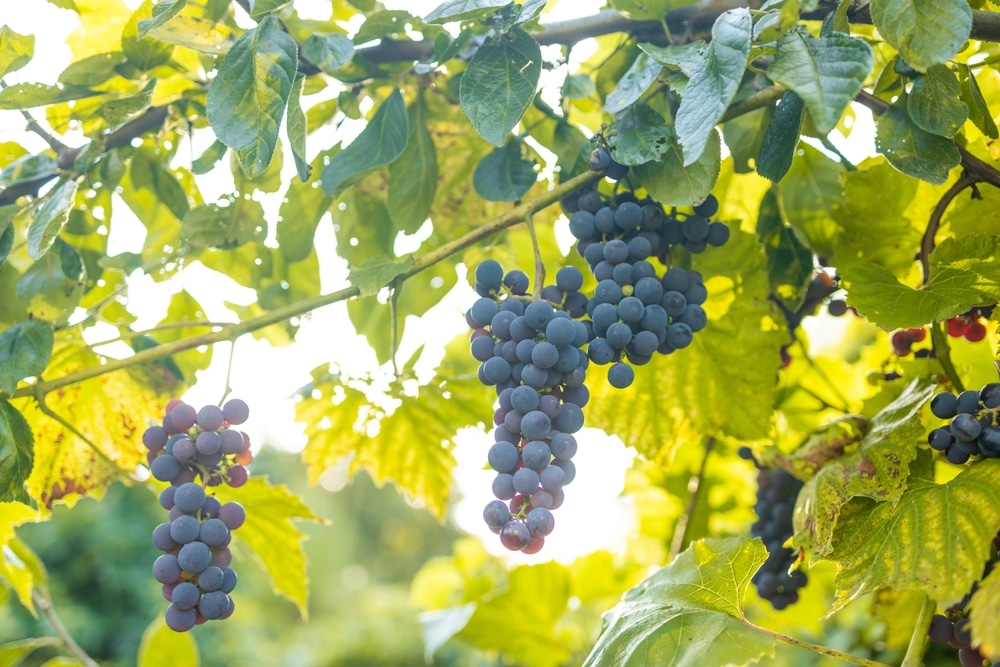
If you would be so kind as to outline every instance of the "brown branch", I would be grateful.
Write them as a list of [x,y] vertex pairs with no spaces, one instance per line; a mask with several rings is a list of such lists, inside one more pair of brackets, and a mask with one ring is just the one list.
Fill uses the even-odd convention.
[[[327,305],[359,296],[361,291],[354,285],[338,291],[301,300],[273,310],[259,316],[224,326],[218,330],[149,348],[124,359],[108,359],[107,363],[82,369],[52,380],[47,380],[17,389],[10,398],[30,396],[40,397],[52,391],[135,365],[155,361],[186,350],[223,341],[234,341],[241,336]],[[499,232],[522,222],[531,214],[557,203],[570,194],[597,181],[603,174],[596,172],[585,172],[515,207],[487,223],[415,259],[411,267],[388,283],[398,280],[402,281],[467,248]]]
[[930,278],[929,257],[935,246],[935,238],[942,218],[947,208],[960,193],[967,188],[973,188],[973,198],[979,194],[975,187],[977,180],[966,171],[942,196],[930,216],[929,221],[922,238],[918,258],[922,268],[923,284],[927,284]]

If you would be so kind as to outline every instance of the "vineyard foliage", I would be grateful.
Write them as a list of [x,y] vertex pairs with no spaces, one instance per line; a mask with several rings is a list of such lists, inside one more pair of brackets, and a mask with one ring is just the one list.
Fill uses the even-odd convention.
[[[528,273],[539,287],[563,265],[582,269],[588,294],[598,284],[569,238],[567,220],[580,191],[651,198],[682,219],[711,194],[731,235],[725,246],[694,253],[679,244],[659,259],[705,277],[707,325],[687,348],[636,366],[634,384],[616,389],[596,364],[587,371],[586,425],[617,437],[638,453],[625,481],[636,524],[621,551],[507,567],[468,540],[423,567],[412,583],[428,661],[448,665],[448,646],[469,645],[489,664],[564,665],[808,664],[823,643],[872,663],[936,664],[925,639],[933,611],[965,616],[981,657],[1000,662],[1000,569],[984,575],[1000,526],[1000,461],[986,455],[956,465],[928,445],[927,431],[942,424],[926,407],[936,392],[977,389],[997,380],[998,332],[992,306],[1000,302],[1000,49],[997,8],[984,0],[701,0],[613,0],[597,13],[554,22],[567,1],[448,0],[421,13],[374,0],[331,0],[317,19],[289,0],[47,0],[72,17],[71,63],[49,81],[24,80],[21,70],[38,58],[35,36],[0,25],[0,112],[25,124],[0,142],[0,572],[10,604],[46,616],[53,605],[46,568],[18,531],[121,483],[161,490],[149,474],[142,433],[223,351],[213,346],[249,335],[273,346],[294,346],[312,311],[340,308],[337,336],[361,335],[379,363],[364,373],[349,371],[334,342],[294,401],[308,440],[300,460],[312,485],[338,465],[394,487],[443,522],[454,504],[455,438],[466,427],[491,430],[496,392],[480,382],[466,335],[431,337],[406,359],[399,344],[444,316],[433,306],[471,289],[475,267],[487,258]],[[220,501],[239,501],[249,517],[233,540],[255,558],[272,587],[307,619],[311,605],[304,525],[337,530],[257,463],[246,486],[216,489]],[[792,545],[810,579],[798,607],[775,612],[749,586],[770,548],[750,536],[754,467],[736,453],[749,446],[758,466],[783,468],[804,483],[794,506]],[[180,279],[193,270],[233,281],[256,294],[248,305],[226,304],[230,318],[216,323]],[[197,659],[196,639],[164,630],[154,608],[138,664],[170,651]],[[140,327],[131,295],[141,282],[172,290],[156,327]],[[83,665],[90,658],[58,633],[0,646],[2,664],[59,643]],[[616,181],[587,166],[598,144],[629,172]],[[109,254],[109,237],[141,224],[142,251]]]

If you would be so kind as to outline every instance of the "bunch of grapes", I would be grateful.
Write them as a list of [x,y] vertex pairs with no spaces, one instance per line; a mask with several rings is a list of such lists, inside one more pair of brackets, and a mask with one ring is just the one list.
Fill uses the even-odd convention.
[[[595,336],[587,350],[592,362],[602,365],[610,364],[608,379],[614,387],[625,388],[634,381],[634,372],[624,359],[635,365],[647,364],[656,352],[668,354],[691,344],[693,335],[706,326],[707,317],[702,305],[708,297],[701,273],[674,266],[661,275],[650,260],[654,258],[667,265],[675,247],[682,246],[692,253],[700,253],[710,246],[721,246],[729,240],[730,230],[724,223],[709,221],[718,209],[718,200],[712,195],[686,215],[674,209],[668,216],[661,205],[650,199],[639,201],[632,192],[621,192],[612,200],[606,200],[594,189],[565,200],[564,205],[570,214],[570,232],[578,239],[577,250],[587,261],[599,284],[586,306],[586,312],[592,319]],[[591,156],[591,165],[603,163],[608,150],[601,145]]]
[[770,602],[774,609],[781,610],[799,600],[798,590],[807,584],[807,575],[800,569],[790,570],[798,562],[799,550],[786,548],[784,544],[793,534],[792,518],[797,496],[803,486],[802,482],[783,469],[770,469],[762,466],[755,460],[751,451],[745,447],[740,449],[740,456],[753,461],[758,469],[758,487],[754,509],[758,518],[751,527],[752,535],[762,539],[768,551],[768,557],[751,579],[759,595]]
[[206,406],[198,410],[178,400],[169,402],[162,424],[149,427],[143,435],[152,474],[156,479],[171,483],[160,494],[160,504],[169,514],[169,521],[158,525],[152,533],[153,544],[164,553],[153,564],[153,577],[162,584],[163,597],[169,602],[165,617],[168,627],[180,633],[208,620],[225,619],[233,613],[234,603],[230,595],[237,583],[236,573],[231,567],[231,531],[240,527],[246,519],[245,509],[237,502],[222,503],[205,490],[224,482],[235,488],[247,482],[246,466],[252,459],[247,436],[228,427],[241,424],[250,416],[248,406],[242,400],[232,399],[222,407]]
[[931,413],[938,418],[951,420],[948,425],[932,430],[928,435],[928,442],[932,448],[943,453],[950,462],[964,465],[971,457],[981,455],[988,458],[1000,458],[1000,424],[997,419],[1000,408],[1000,382],[986,384],[979,390],[968,390],[956,395],[950,392],[941,392],[932,397],[930,404]]
[[563,487],[573,481],[576,468],[571,460],[578,447],[573,435],[583,427],[583,408],[590,398],[584,380],[589,361],[582,349],[591,335],[586,324],[572,319],[567,309],[579,308],[583,274],[571,266],[558,271],[556,285],[543,289],[540,301],[527,296],[529,277],[519,270],[505,274],[499,263],[487,259],[476,268],[476,290],[481,296],[467,312],[467,321],[473,329],[471,344],[473,357],[480,361],[479,378],[485,384],[496,388],[499,405],[494,415],[494,442],[486,457],[496,474],[492,487],[495,498],[484,509],[484,519],[506,548],[535,554],[555,525],[552,511],[564,503]]
[[[924,341],[927,336],[927,330],[924,328],[910,328],[897,331],[892,335],[890,339],[894,354],[901,357],[907,356],[911,353],[913,345]],[[916,356],[928,356],[925,354],[920,354],[925,350],[917,350]]]
[[964,338],[971,342],[978,342],[986,338],[986,327],[980,320],[990,317],[995,306],[987,306],[985,307],[974,307],[967,312],[947,320],[946,329],[950,336],[956,338]]

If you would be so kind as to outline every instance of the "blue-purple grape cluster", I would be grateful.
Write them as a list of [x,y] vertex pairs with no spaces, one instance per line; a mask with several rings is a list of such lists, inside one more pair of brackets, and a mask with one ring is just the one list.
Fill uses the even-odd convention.
[[564,503],[564,487],[573,481],[576,471],[572,459],[578,448],[574,434],[584,426],[583,408],[590,398],[584,381],[589,361],[583,349],[591,335],[587,325],[572,318],[572,313],[584,313],[586,300],[579,292],[584,277],[579,270],[568,266],[557,273],[555,285],[544,288],[538,301],[528,296],[529,280],[527,274],[517,270],[505,274],[499,263],[487,259],[476,268],[476,289],[480,297],[465,315],[472,329],[471,354],[480,362],[479,379],[485,384],[496,388],[499,404],[494,414],[494,441],[486,458],[496,474],[491,488],[496,499],[484,508],[484,520],[506,548],[536,554],[555,525],[552,511]]
[[625,360],[636,366],[648,363],[654,353],[669,354],[690,345],[694,334],[706,327],[707,317],[702,305],[708,296],[701,273],[674,266],[660,275],[651,260],[656,259],[663,265],[671,264],[675,247],[683,247],[691,253],[700,253],[710,246],[722,246],[731,236],[726,223],[710,220],[720,205],[712,194],[686,215],[673,209],[668,216],[661,205],[650,199],[638,200],[632,192],[621,192],[612,200],[605,200],[597,190],[587,190],[563,201],[564,208],[571,214],[568,228],[576,239],[578,253],[587,260],[598,284],[586,307],[586,312],[592,319],[595,336],[587,350],[592,362],[602,365],[610,364],[608,379],[613,386],[623,388],[633,384],[634,372]]
[[938,392],[930,401],[931,412],[938,418],[949,420],[949,424],[932,430],[928,435],[928,442],[932,448],[942,453],[953,464],[963,464],[973,457],[1000,458],[1000,424],[997,417],[1000,412],[1000,382],[987,384],[979,390],[968,390],[956,395],[950,392]]
[[784,544],[793,534],[792,518],[798,493],[803,488],[803,483],[786,471],[779,468],[771,469],[763,466],[755,460],[749,448],[741,448],[739,456],[754,461],[758,471],[758,486],[754,508],[758,518],[751,526],[751,535],[761,538],[768,551],[768,557],[751,579],[760,597],[769,601],[774,609],[781,610],[799,600],[798,590],[805,586],[808,580],[807,575],[800,569],[790,571],[798,559],[798,550],[786,548]]
[[252,458],[247,435],[228,427],[244,423],[250,414],[245,401],[233,398],[222,407],[206,406],[198,410],[178,400],[169,402],[162,424],[149,427],[143,435],[153,478],[171,483],[160,493],[159,502],[169,513],[169,522],[160,523],[152,532],[152,542],[163,554],[153,563],[153,576],[162,586],[163,597],[170,603],[165,614],[166,625],[176,632],[183,632],[209,620],[224,619],[232,615],[235,605],[230,595],[237,583],[236,573],[231,567],[231,532],[245,523],[246,513],[241,503],[229,502],[223,504],[206,490],[223,482],[235,488],[247,482],[246,466]]

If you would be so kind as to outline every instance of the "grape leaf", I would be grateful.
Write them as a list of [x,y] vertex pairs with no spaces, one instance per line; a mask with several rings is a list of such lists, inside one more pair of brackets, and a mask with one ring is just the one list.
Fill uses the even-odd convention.
[[144,631],[141,638],[137,656],[137,667],[170,667],[175,664],[183,664],[192,667],[198,667],[200,663],[197,645],[190,632],[175,632],[167,626],[162,616],[157,616]]
[[830,613],[834,613],[862,595],[882,587],[924,591],[944,609],[958,603],[979,577],[990,554],[990,545],[1000,525],[1000,460],[986,459],[966,468],[948,483],[939,484],[923,479],[912,479],[897,503],[877,502],[867,498],[853,499],[842,510],[827,559],[837,563],[835,601]]
[[223,206],[213,203],[195,207],[184,215],[181,230],[184,239],[193,246],[201,248],[208,247],[231,249],[250,242],[263,240],[267,233],[266,218],[261,204],[256,201],[242,199],[228,206]]
[[522,29],[516,27],[504,34],[495,36],[479,48],[462,75],[459,88],[459,96],[461,107],[479,135],[489,142],[499,147],[503,145],[509,132],[517,123],[534,97],[541,70],[541,56],[540,47],[533,37]]
[[760,540],[748,541],[744,537],[695,541],[670,564],[645,579],[625,594],[620,602],[606,614],[603,631],[583,667],[614,664],[623,667],[638,667],[651,664],[684,667],[711,664],[746,664],[774,654],[775,640],[743,623],[744,596],[752,574],[766,559],[766,550]]
[[918,412],[934,392],[935,387],[927,380],[917,378],[896,399],[872,418],[868,430],[857,449],[827,464],[808,480],[798,496],[794,520],[797,546],[805,546],[813,559],[820,558],[830,551],[840,512],[850,500],[859,496],[890,503],[898,502],[906,490],[912,462],[916,460],[918,451],[914,444],[923,438],[925,431]]
[[800,307],[808,284],[814,273],[814,259],[812,251],[804,245],[792,228],[785,225],[781,215],[778,198],[772,187],[761,201],[756,230],[762,244],[765,248],[769,259],[768,266],[769,279],[773,293],[789,310],[794,311]]
[[831,210],[844,201],[841,177],[844,172],[843,165],[812,146],[802,143],[796,151],[790,169],[778,187],[779,199],[784,219],[807,241],[810,248],[821,255],[831,256],[838,228],[831,219]]
[[672,142],[658,161],[641,164],[635,168],[635,174],[645,189],[664,206],[686,206],[701,201],[711,192],[719,175],[721,164],[721,141],[718,132],[713,128],[698,159],[690,163],[686,162],[682,149],[676,142]]
[[612,121],[609,142],[614,151],[613,155],[615,160],[623,165],[634,166],[658,160],[675,145],[676,137],[661,115],[645,103],[636,103],[616,114]]
[[761,144],[756,164],[758,174],[776,183],[784,178],[792,164],[803,121],[804,101],[792,91],[786,91],[778,102]]
[[[0,267],[2,267],[8,256],[13,246],[14,240],[14,225],[4,221],[4,228],[0,235]],[[16,208],[13,204],[6,208]],[[2,219],[2,214],[0,214],[0,219]]]
[[[780,347],[787,342],[787,329],[782,328],[776,306],[768,297],[770,290],[766,255],[755,235],[734,229],[724,252],[706,252],[693,257],[691,267],[713,277],[706,284],[710,296],[704,306],[709,317],[706,329],[695,334],[692,345],[667,357],[658,355],[638,374],[631,388],[615,389],[603,380],[603,369],[592,367],[587,377],[592,396],[586,411],[587,424],[618,435],[624,442],[652,460],[669,454],[676,446],[707,433],[726,433],[739,439],[750,440],[766,436],[771,427],[771,407],[776,385],[776,370],[780,363]],[[664,410],[662,397],[672,395],[672,407]],[[619,409],[623,402],[630,406],[629,410]],[[725,192],[715,192],[724,201]],[[697,386],[689,379],[699,377]]]
[[979,583],[978,590],[974,593],[968,606],[973,643],[979,648],[980,652],[994,660],[1000,657],[1000,624],[996,623],[1000,615],[1000,569],[994,567],[992,571]]
[[47,194],[35,211],[28,228],[28,253],[33,259],[38,260],[51,248],[61,230],[68,220],[70,208],[74,201],[78,187],[77,180],[66,180]]
[[209,89],[206,110],[209,123],[218,138],[234,150],[245,173],[251,178],[257,177],[266,169],[272,158],[277,141],[280,123],[297,69],[298,55],[296,42],[280,28],[274,15],[268,15],[256,26],[239,37],[219,64],[216,76]]
[[338,70],[352,60],[355,50],[353,41],[344,35],[333,33],[327,34],[311,34],[302,45],[302,57],[328,74],[333,75]]
[[143,188],[155,194],[158,199],[165,204],[172,214],[179,220],[183,220],[190,208],[187,194],[175,175],[171,173],[165,164],[142,151],[136,151],[132,157],[129,172],[133,185],[138,188]]
[[537,176],[534,170],[534,162],[522,159],[523,142],[515,138],[506,142],[502,147],[495,149],[481,160],[473,173],[473,184],[477,194],[488,201],[516,201],[523,197],[537,180]]
[[137,25],[136,37],[141,40],[147,36],[149,32],[162,25],[178,14],[183,9],[188,0],[159,0],[152,8],[151,17],[140,19]]
[[[334,200],[320,188],[313,187],[312,183],[293,180],[285,191],[279,211],[276,231],[279,250],[288,263],[300,261],[309,255],[313,248],[315,232],[321,218]],[[324,151],[312,162],[311,170],[318,170],[329,156],[331,151]]]
[[945,239],[930,256],[931,276],[927,284],[917,290],[902,284],[890,270],[876,264],[861,264],[844,270],[843,278],[850,295],[851,304],[863,315],[886,330],[911,327],[920,327],[932,322],[945,320],[968,311],[972,306],[1000,301],[1000,235],[972,234],[962,237]]
[[294,525],[293,520],[311,521],[325,524],[326,520],[316,514],[296,495],[284,485],[274,486],[267,479],[253,478],[237,489],[223,485],[216,488],[215,494],[222,503],[236,501],[244,506],[247,517],[245,523],[232,533],[236,542],[246,544],[269,577],[274,591],[295,603],[303,620],[308,620],[308,564],[303,547],[306,536]]
[[879,32],[900,54],[910,66],[919,71],[925,71],[931,66],[944,63],[958,53],[970,35],[972,24],[972,12],[967,0],[871,0],[870,9],[873,22]]
[[0,333],[0,390],[12,395],[19,381],[27,377],[40,375],[47,365],[51,355],[54,340],[52,328],[49,323],[33,319],[19,323]]
[[400,91],[396,89],[382,104],[367,125],[351,144],[332,157],[322,171],[321,178],[324,191],[329,195],[336,197],[362,178],[376,169],[393,161],[403,153],[408,142],[409,132],[407,111]]
[[639,100],[642,96],[656,81],[663,69],[662,65],[644,52],[640,52],[628,70],[619,80],[616,86],[607,96],[605,100],[605,110],[609,113],[614,114],[627,108]]
[[25,500],[24,485],[32,470],[34,457],[34,436],[27,422],[17,409],[4,399],[0,399],[0,501]]
[[499,8],[511,4],[511,0],[447,0],[424,17],[423,22],[431,24],[443,24],[449,22],[471,20],[487,17],[492,14]]
[[703,40],[697,40],[687,44],[662,47],[654,44],[646,43],[638,44],[639,48],[655,61],[666,67],[680,70],[686,77],[691,78],[699,68],[704,60],[706,44]]
[[983,134],[992,139],[997,139],[1000,135],[992,114],[975,77],[968,65],[959,63],[957,67],[961,91],[961,97],[969,111],[969,118]]
[[30,62],[34,54],[35,35],[21,35],[6,25],[2,25],[0,29],[0,78],[20,69]]
[[715,125],[722,117],[739,88],[749,58],[752,30],[752,21],[748,8],[737,8],[725,12],[718,17],[712,28],[712,37],[701,64],[691,77],[686,87],[675,121],[675,128],[684,153],[683,166],[691,165],[699,159],[706,148]]
[[961,162],[960,155],[953,141],[947,138],[924,131],[911,120],[907,110],[908,104],[908,95],[904,94],[877,118],[876,149],[885,156],[892,165],[907,175],[935,184],[943,184],[948,178],[950,170]]
[[838,33],[825,37],[815,38],[803,31],[795,30],[784,35],[778,42],[773,64],[768,68],[768,77],[792,90],[803,100],[818,131],[825,135],[836,126],[843,111],[859,92],[872,66],[873,54],[871,47],[861,39]]
[[[44,581],[44,570],[37,569],[37,557],[33,558],[34,554],[14,546],[23,545],[16,537],[14,528],[25,523],[38,522],[41,518],[39,511],[21,502],[0,502],[0,580],[12,588],[23,606],[36,616],[31,594],[32,589],[36,580]],[[17,552],[24,553],[25,558],[17,557]],[[14,554],[15,558],[8,558],[7,552]],[[4,653],[0,652],[0,658]]]
[[934,65],[927,69],[926,73],[914,78],[907,104],[907,112],[911,121],[919,128],[929,133],[953,139],[969,116],[969,110],[962,99],[962,89],[954,73],[945,65]]
[[185,14],[179,14],[170,21],[149,31],[150,36],[163,42],[190,49],[213,56],[217,56],[227,53],[236,40],[233,29],[223,23]]
[[27,657],[32,653],[39,648],[51,646],[57,646],[61,645],[61,641],[55,637],[38,637],[8,642],[0,645],[0,665],[7,667],[13,667],[20,664]]
[[384,287],[388,285],[398,276],[412,268],[414,261],[412,254],[396,260],[385,256],[371,258],[351,268],[348,278],[352,285],[358,287],[362,298],[376,294]]
[[406,148],[400,156],[390,164],[387,203],[390,218],[395,228],[408,234],[414,234],[427,219],[437,187],[438,175],[437,152],[431,136],[426,126],[423,101],[417,101],[410,110],[410,134]]
[[113,52],[94,55],[71,64],[59,75],[58,81],[63,84],[72,86],[91,87],[98,86],[117,75],[116,68],[127,62],[127,58],[120,52]]

